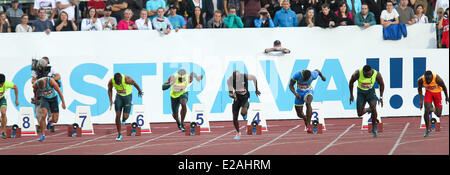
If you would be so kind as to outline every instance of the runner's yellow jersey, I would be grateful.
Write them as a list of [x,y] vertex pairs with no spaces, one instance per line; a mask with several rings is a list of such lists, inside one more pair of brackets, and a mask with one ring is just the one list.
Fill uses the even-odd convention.
[[360,69],[359,72],[358,84],[358,88],[362,90],[368,90],[372,89],[374,84],[375,84],[376,78],[376,77],[378,73],[376,70],[372,70],[374,71],[373,75],[369,78],[364,77],[363,69]]
[[[190,83],[189,76],[186,75],[186,74],[182,76],[177,73],[176,72],[173,76],[175,80],[175,82],[172,86],[170,94],[172,98],[177,98],[186,93],[187,91],[188,86]],[[180,78],[185,78],[185,81],[183,82],[179,82],[178,79]]]
[[113,77],[112,79],[113,87],[115,88],[118,95],[122,96],[126,96],[131,94],[132,92],[132,85],[130,84],[126,84],[125,81],[125,75],[121,74],[122,78],[122,84],[118,85],[115,81]]
[[0,87],[0,98],[1,100],[4,96],[4,95],[9,88],[13,88],[14,87],[14,83],[11,82],[6,80],[3,85],[4,86]]

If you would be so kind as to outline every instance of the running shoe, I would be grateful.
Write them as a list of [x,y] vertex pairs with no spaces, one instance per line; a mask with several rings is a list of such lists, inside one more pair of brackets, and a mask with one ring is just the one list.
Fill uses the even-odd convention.
[[50,131],[53,132],[55,132],[55,126],[53,125],[50,126]]
[[240,132],[237,134],[236,135],[234,138],[234,140],[239,140],[240,138],[241,133]]
[[51,126],[51,122],[50,122],[46,125],[46,129],[49,130],[50,130]]
[[247,115],[245,115],[244,117],[243,115],[243,120],[247,120]]
[[3,131],[2,133],[2,138],[5,139],[8,137],[6,135]]
[[180,128],[182,132],[185,132],[186,130],[184,126],[185,125],[180,125]]
[[424,135],[424,137],[428,137],[430,133],[430,131],[428,129]]
[[42,142],[45,138],[45,135],[42,134],[40,137],[40,139],[38,141]]
[[126,121],[122,121],[121,124],[124,125],[126,124]]
[[372,130],[372,133],[373,137],[377,137],[377,131],[376,130]]
[[122,135],[120,133],[116,139],[116,141],[121,141],[122,137]]

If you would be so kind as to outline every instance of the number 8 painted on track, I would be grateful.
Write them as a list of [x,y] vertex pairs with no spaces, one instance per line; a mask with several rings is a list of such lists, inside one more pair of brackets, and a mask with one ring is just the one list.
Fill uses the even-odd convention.
[[[30,127],[29,119],[30,121],[29,117],[24,117],[23,120],[24,124],[23,122],[23,127],[26,129]],[[26,125],[28,126],[25,126]]]

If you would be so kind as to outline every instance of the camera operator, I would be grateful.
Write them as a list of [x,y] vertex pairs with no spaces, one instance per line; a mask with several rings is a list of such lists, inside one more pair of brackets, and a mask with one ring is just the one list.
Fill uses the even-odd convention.
[[278,40],[277,39],[274,43],[274,47],[272,48],[268,48],[264,50],[266,51],[264,51],[266,54],[272,52],[281,52],[283,54],[289,54],[290,52],[290,50],[286,48],[281,47],[281,42]]
[[[49,66],[50,62],[48,57],[42,57],[44,58],[38,60],[34,59],[32,61],[32,72],[31,74],[32,78],[31,83],[32,81],[32,85],[34,85],[38,79],[45,77],[49,77],[55,80],[59,86],[60,87],[61,87],[61,83],[60,81],[61,77],[59,73],[56,73],[53,67]],[[40,96],[38,96],[38,99],[31,98],[31,104],[35,104],[36,110],[36,116],[39,121],[41,117],[39,109],[40,109],[40,103],[39,105]],[[49,124],[50,128],[49,128],[53,133],[54,131],[54,126],[50,125]],[[48,116],[51,116],[51,113],[49,111]],[[38,128],[38,132],[40,132],[40,128]]]
[[263,8],[261,8],[259,12],[260,18],[254,20],[255,26],[257,28],[268,27],[273,28],[274,26],[274,24],[271,18],[270,13],[268,13],[267,9]]

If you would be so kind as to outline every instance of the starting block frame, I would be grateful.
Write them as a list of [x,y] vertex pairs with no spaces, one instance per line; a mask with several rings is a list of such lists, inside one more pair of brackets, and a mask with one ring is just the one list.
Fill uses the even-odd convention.
[[[12,135],[13,131],[12,127],[7,127],[6,132],[7,139],[8,138],[13,138]],[[15,139],[16,138],[21,138],[22,134],[21,135],[22,131],[21,133],[21,128],[17,128],[16,131]]]
[[[133,128],[131,124],[129,125],[127,125],[126,128],[126,135],[128,136],[132,136],[132,130]],[[136,130],[134,137],[135,136],[141,136],[142,134],[141,126],[140,128],[139,126],[135,128]]]
[[[191,136],[191,127],[192,126],[188,125],[184,128],[186,128],[185,135],[187,136]],[[194,131],[195,136],[200,135],[201,131],[200,133],[201,130],[199,125],[195,126],[195,133]]]
[[[68,137],[73,137],[74,128],[73,125],[69,125],[67,131]],[[76,132],[76,137],[82,137],[83,134],[82,129],[81,127],[77,127]]]
[[[262,127],[261,125],[257,125],[256,127],[256,131],[255,135],[262,135]],[[247,135],[253,135],[253,131],[251,130],[253,130],[253,126],[251,125],[247,125]]]

